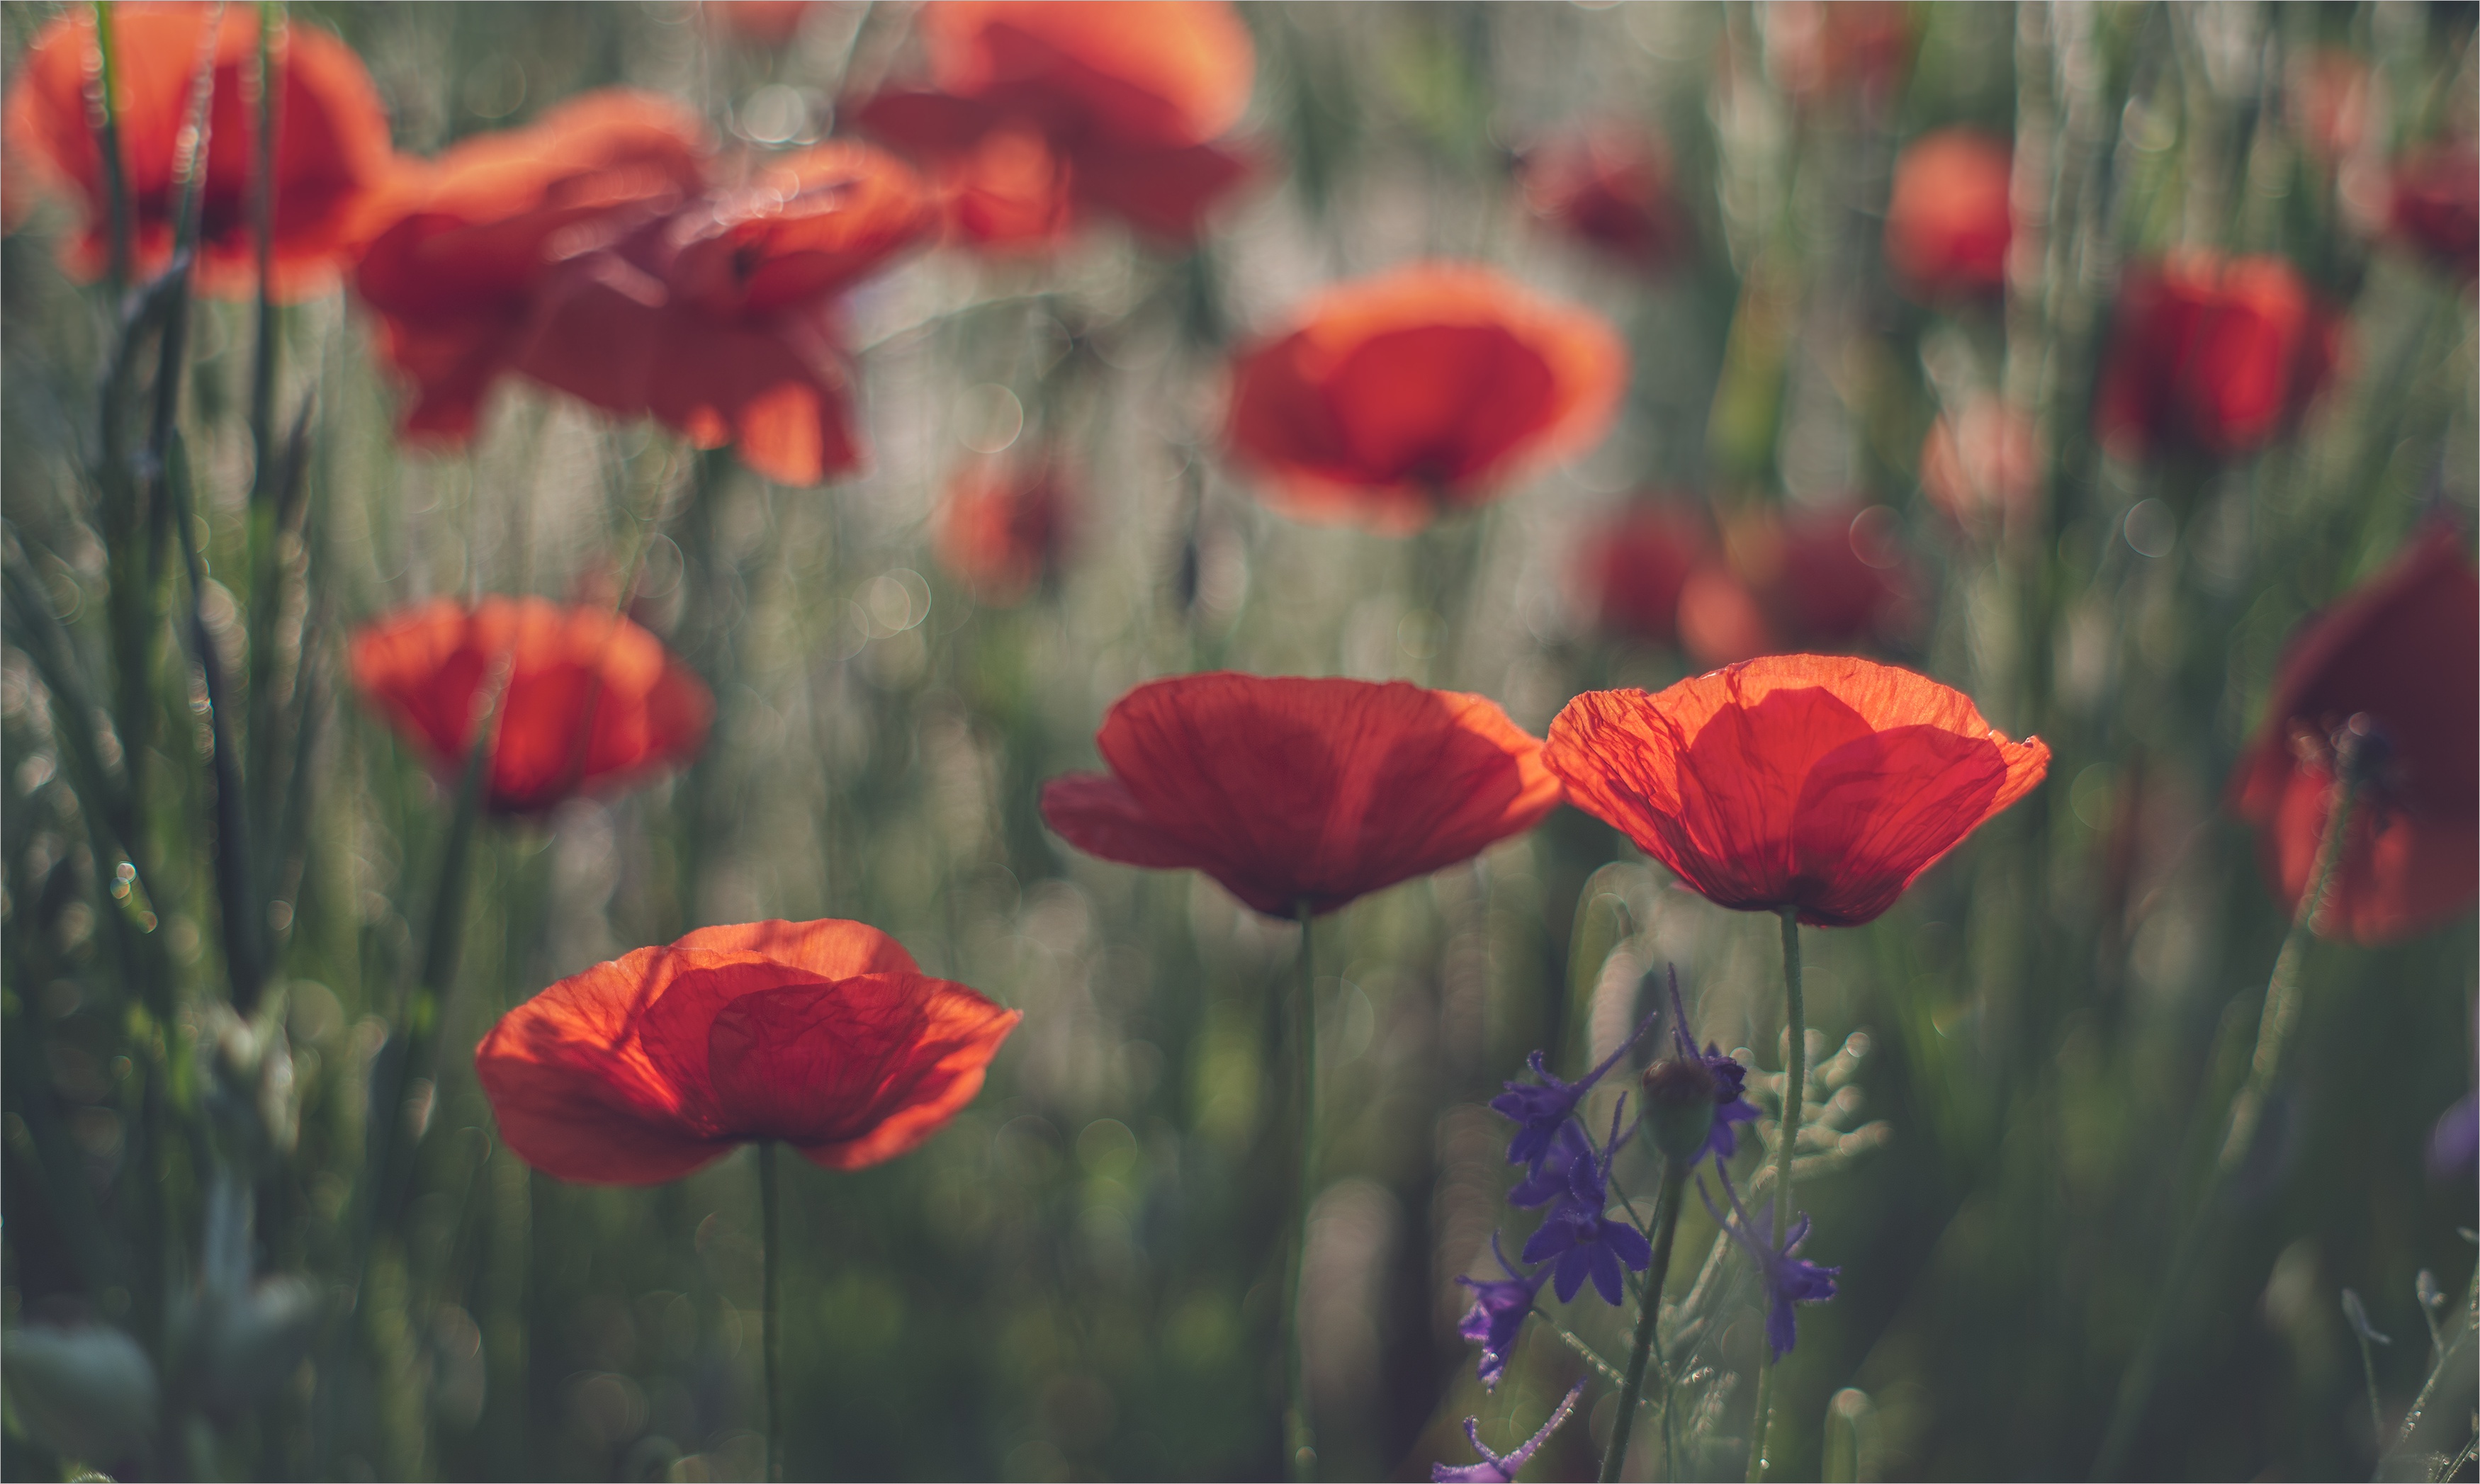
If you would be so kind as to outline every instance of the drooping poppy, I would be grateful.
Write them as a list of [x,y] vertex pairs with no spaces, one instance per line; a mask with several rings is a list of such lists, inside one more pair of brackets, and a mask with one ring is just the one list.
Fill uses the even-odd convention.
[[2420,145],[2396,160],[2390,172],[2387,234],[2410,246],[2468,284],[2480,273],[2480,149],[2468,139]]
[[1577,551],[1577,571],[1603,630],[1664,645],[1677,640],[1681,595],[1692,571],[1711,554],[1713,542],[1707,518],[1684,500],[1640,500],[1589,529]]
[[509,367],[551,268],[579,247],[606,242],[674,209],[705,189],[706,130],[694,112],[658,95],[612,88],[583,94],[549,111],[529,126],[475,136],[429,162],[408,163],[373,211],[371,241],[354,273],[354,289],[380,319],[382,354],[416,388],[403,426],[408,434],[461,441],[475,431],[483,395]]
[[1077,849],[1103,858],[1153,868],[1202,870],[1260,913],[1290,917],[1300,903],[1322,914],[1387,885],[1442,869],[1532,827],[1558,804],[1560,786],[1540,763],[1540,745],[1483,697],[1342,678],[1277,678],[1215,672],[1140,684],[1112,705],[1096,739],[1109,774],[1070,774],[1046,783],[1040,806],[1049,826]]
[[1526,468],[1589,447],[1608,429],[1627,378],[1628,355],[1619,338],[1598,315],[1539,296],[1486,267],[1431,262],[1330,289],[1301,308],[1290,328],[1241,352],[1234,364],[1227,434],[1236,453],[1265,478],[1271,502],[1305,519],[1347,520],[1389,531],[1414,530],[1438,514],[1485,502]]
[[769,163],[749,186],[703,194],[601,240],[571,243],[542,277],[529,320],[508,359],[516,371],[610,412],[654,417],[704,448],[732,445],[741,463],[781,483],[808,484],[859,467],[864,458],[849,410],[852,372],[836,316],[834,296],[924,237],[933,225],[932,209],[917,178],[895,159],[867,145],[839,140]]
[[941,515],[936,550],[942,564],[950,574],[970,586],[980,601],[1004,607],[1019,601],[1058,564],[1073,523],[1069,487],[1054,464],[1046,459],[1021,469],[988,463],[968,469],[952,483]]
[[979,0],[938,0],[920,11],[919,29],[930,74],[927,87],[888,89],[856,105],[851,114],[865,130],[931,166],[950,202],[950,220],[967,239],[988,247],[1043,246],[1058,241],[1085,214],[1110,215],[1159,240],[1180,243],[1195,238],[1205,211],[1253,168],[1247,155],[1216,141],[1240,120],[1253,79],[1253,52],[1247,30],[1231,8],[1215,0],[1154,0],[1115,5],[1071,0],[999,4]]
[[1895,276],[1913,296],[1933,301],[1991,294],[2002,289],[2012,224],[2009,197],[2012,164],[2009,144],[1975,130],[1955,127],[1925,134],[1905,148],[1896,162],[1884,233],[1884,251]]
[[893,938],[861,923],[772,921],[700,929],[665,947],[646,947],[554,985],[503,1017],[476,1051],[476,1067],[507,1146],[530,1164],[559,1179],[588,1184],[647,1185],[677,1179],[750,1141],[783,1139],[819,1166],[847,1171],[886,1162],[922,1144],[978,1093],[990,1059],[1021,1017],[966,986],[927,976]]
[[2235,811],[2257,827],[2264,874],[2286,908],[2294,911],[2309,887],[2333,800],[2336,734],[2356,716],[2372,725],[2364,782],[2358,792],[2336,879],[2314,928],[2326,936],[2378,944],[2410,936],[2467,911],[2480,894],[2480,583],[2459,536],[2440,528],[2416,540],[2403,557],[2296,631],[2279,668],[2264,724],[2233,776]]
[[1525,204],[1535,217],[1621,262],[1646,272],[1663,269],[1679,257],[1686,233],[1671,196],[1670,159],[1658,138],[1620,124],[1607,124],[1548,141],[1524,152],[1518,167]]
[[2226,258],[2200,250],[2131,268],[2122,279],[2116,320],[2096,400],[2096,426],[2105,443],[2130,456],[2178,445],[2224,459],[2260,449],[2283,434],[2325,384],[2340,358],[2341,323],[2287,262],[2270,256]]
[[1920,455],[1919,477],[1923,491],[1937,509],[1965,531],[1977,530],[2002,521],[2009,513],[2029,510],[2039,498],[2041,471],[2039,441],[2033,425],[1998,396],[1983,393],[1967,400],[1956,413],[1939,417],[1925,439]]
[[349,651],[352,680],[366,701],[437,770],[452,777],[464,766],[494,685],[501,687],[484,781],[483,806],[504,815],[538,813],[578,793],[607,789],[693,757],[705,739],[714,705],[706,685],[650,632],[602,607],[561,607],[542,599],[489,597],[470,607],[442,598],[387,615],[356,630]]
[[2042,780],[2050,752],[2037,738],[2015,743],[1987,726],[1967,697],[1910,672],[1858,658],[1798,654],[1755,659],[1686,680],[1654,695],[1632,689],[1589,692],[1571,701],[1553,723],[1543,756],[1579,806],[1617,828],[1696,891],[1737,911],[1797,908],[1800,921],[1819,926],[1853,926],[1880,916],[1921,873]]
[[[258,157],[258,7],[125,3],[110,7],[116,74],[116,116],[129,203],[135,271],[151,275],[168,265],[176,226],[178,144],[202,57],[212,50],[213,77],[195,284],[206,294],[237,296],[256,292],[256,235],[253,197]],[[390,130],[375,89],[357,56],[328,31],[296,21],[286,25],[275,41],[272,63],[278,85],[271,291],[279,300],[300,300],[333,287],[353,244],[360,209],[391,168]],[[90,279],[106,269],[111,248],[110,207],[101,156],[88,111],[88,77],[98,64],[93,13],[81,7],[64,9],[30,42],[7,105],[5,132],[10,166],[78,201],[85,220],[62,252],[72,274]],[[207,24],[220,13],[212,40]]]

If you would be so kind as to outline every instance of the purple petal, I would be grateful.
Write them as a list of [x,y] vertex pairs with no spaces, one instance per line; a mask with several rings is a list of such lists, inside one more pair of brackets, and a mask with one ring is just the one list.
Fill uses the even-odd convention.
[[1601,1239],[1628,1267],[1637,1271],[1644,1271],[1651,1262],[1651,1248],[1642,1234],[1631,1224],[1617,1221],[1604,1221]]
[[1590,1253],[1583,1247],[1571,1245],[1560,1256],[1554,1271],[1554,1290],[1562,1303],[1571,1302],[1587,1277],[1590,1261]]
[[1621,1306],[1624,1296],[1623,1280],[1618,1260],[1607,1241],[1592,1242],[1581,1250],[1586,1252],[1591,1279],[1596,1290],[1606,1301],[1615,1307]]
[[2427,1159],[2430,1173],[2440,1178],[2471,1173],[2480,1162],[2480,1101],[2468,1093],[2437,1120],[2430,1137]]

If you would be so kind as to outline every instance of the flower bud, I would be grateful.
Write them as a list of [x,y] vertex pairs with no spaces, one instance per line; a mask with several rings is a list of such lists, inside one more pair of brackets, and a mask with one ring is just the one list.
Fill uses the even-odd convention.
[[1708,1142],[1720,1084],[1700,1057],[1656,1061],[1642,1075],[1641,1126],[1666,1161],[1680,1167],[1694,1160]]

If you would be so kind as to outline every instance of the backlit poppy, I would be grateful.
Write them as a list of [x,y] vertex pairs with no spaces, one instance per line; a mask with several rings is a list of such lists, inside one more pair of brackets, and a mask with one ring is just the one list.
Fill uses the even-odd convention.
[[[256,240],[252,200],[258,155],[258,7],[125,4],[109,7],[115,43],[116,121],[129,198],[135,270],[151,275],[168,265],[175,225],[177,146],[212,17],[220,16],[212,43],[214,77],[195,284],[203,294],[237,296],[256,292]],[[381,184],[391,161],[389,126],[371,80],[356,55],[332,34],[296,21],[283,28],[273,65],[279,78],[271,292],[294,301],[323,293],[336,283],[366,194]],[[88,115],[87,78],[97,58],[92,12],[65,7],[31,41],[7,104],[6,134],[10,165],[80,202],[85,222],[64,247],[65,262],[80,277],[95,277],[108,266],[111,229],[101,156]]]
[[1061,238],[1080,215],[1111,215],[1156,238],[1175,243],[1192,240],[1207,208],[1251,170],[1244,156],[1213,141],[1239,122],[1254,77],[1249,32],[1229,6],[1205,0],[1160,0],[1117,5],[1072,0],[996,4],[981,0],[939,0],[920,11],[919,28],[930,75],[928,89],[889,89],[854,107],[861,127],[931,166],[950,201],[950,219],[968,239],[989,246],[1044,246]]
[[1388,885],[1441,869],[1530,828],[1558,804],[1560,787],[1541,763],[1540,745],[1483,697],[1342,678],[1273,678],[1216,672],[1153,681],[1135,688],[1112,705],[1096,739],[1109,774],[1073,774],[1049,780],[1041,797],[1044,818],[1072,846],[1102,858],[1155,868],[1202,870],[1261,913],[1289,917],[1301,902],[1321,914]]
[[1056,566],[1071,529],[1072,512],[1068,490],[1055,466],[1044,461],[1028,469],[988,464],[968,469],[949,488],[940,523],[936,548],[941,563],[950,574],[970,586],[981,601],[1003,606],[1019,601]]
[[2426,145],[2408,152],[2394,163],[2390,178],[2388,234],[2423,254],[2468,284],[2480,273],[2480,151],[2468,139]]
[[1686,680],[1654,695],[1638,690],[1590,691],[1572,700],[1554,722],[1543,756],[1579,806],[1617,828],[1696,891],[1738,911],[1797,908],[1800,921],[1821,926],[1859,925],[1881,915],[1921,873],[2042,780],[2050,753],[2036,738],[2015,743],[1987,726],[1966,696],[1909,672],[1857,658],[1798,654],[1755,659]]
[[2264,874],[2286,909],[2295,911],[2310,883],[2332,801],[2336,734],[2356,716],[2372,725],[2367,779],[2355,803],[2337,877],[2315,928],[2326,936],[2375,944],[2409,936],[2466,912],[2480,894],[2480,584],[2458,534],[2438,529],[2417,540],[2402,558],[2296,631],[2278,671],[2264,724],[2234,775],[2235,811],[2257,827]]
[[1974,130],[1957,128],[1928,133],[1905,147],[1896,164],[1884,232],[1884,247],[1889,268],[1913,296],[1934,300],[1994,294],[2002,288],[2012,225],[2010,206],[2011,152],[2007,143]]
[[614,89],[583,94],[549,111],[528,127],[475,136],[429,162],[408,163],[373,211],[370,243],[354,273],[354,289],[380,319],[382,353],[416,388],[416,398],[403,422],[406,433],[460,440],[475,431],[483,396],[511,360],[534,307],[535,295],[555,263],[579,246],[610,240],[652,217],[668,213],[705,188],[706,130],[695,113],[658,95]]
[[2224,258],[2208,252],[2188,252],[2131,269],[2123,277],[2113,335],[2102,376],[2094,416],[2103,441],[2129,456],[2177,444],[2221,458],[2260,449],[2282,434],[2326,382],[2339,358],[2341,324],[2287,262],[2270,257]]
[[1590,595],[1600,627],[1607,631],[1662,644],[1677,639],[1681,596],[1690,575],[1713,549],[1709,524],[1701,512],[1682,501],[1657,500],[1637,502],[1591,528],[1579,546],[1577,563],[1583,587]]
[[1235,362],[1227,433],[1237,454],[1267,478],[1270,501],[1304,519],[1347,520],[1393,532],[1416,529],[1439,513],[1484,502],[1524,469],[1592,445],[1608,429],[1627,376],[1627,353],[1617,335],[1597,315],[1542,297],[1485,267],[1435,263],[1416,265],[1327,291],[1301,309],[1291,328],[1243,351]]
[[2040,495],[2041,461],[2038,439],[2032,424],[1995,395],[1984,394],[1967,400],[1956,414],[1939,417],[1925,439],[1920,455],[1919,477],[1923,491],[1942,513],[1966,531],[1992,526],[2008,512],[2030,509]]
[[504,1015],[477,1049],[476,1067],[507,1146],[530,1164],[559,1179],[588,1184],[647,1185],[677,1179],[753,1140],[782,1139],[826,1169],[854,1170],[893,1159],[922,1144],[978,1093],[988,1062],[1020,1017],[966,986],[926,976],[894,939],[864,924],[831,919],[798,923],[775,921],[699,929],[667,947],[646,947],[559,982]]
[[602,607],[561,607],[543,599],[489,597],[470,607],[443,599],[397,611],[356,630],[349,651],[352,679],[366,701],[435,769],[452,778],[463,767],[476,740],[474,730],[503,664],[505,668],[484,783],[484,806],[497,813],[537,813],[579,792],[600,791],[690,758],[702,746],[714,705],[706,685],[650,632]]
[[1679,255],[1685,232],[1670,194],[1670,163],[1658,139],[1622,125],[1606,125],[1549,141],[1524,153],[1518,169],[1525,202],[1534,216],[1622,262],[1644,270],[1660,269]]

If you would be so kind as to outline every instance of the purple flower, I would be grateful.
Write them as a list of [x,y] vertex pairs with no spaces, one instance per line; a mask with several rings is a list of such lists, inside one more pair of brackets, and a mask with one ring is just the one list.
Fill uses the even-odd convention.
[[1754,1121],[1760,1113],[1744,1096],[1746,1069],[1711,1043],[1700,1053],[1691,1031],[1673,969],[1669,977],[1674,1055],[1650,1065],[1643,1075],[1644,1107],[1642,1116],[1652,1139],[1667,1159],[1691,1167],[1711,1151],[1719,1163],[1734,1156],[1737,1143],[1732,1124]]
[[1522,1251],[1526,1264],[1556,1260],[1552,1273],[1554,1290],[1562,1302],[1571,1301],[1589,1276],[1604,1300],[1616,1307],[1623,1302],[1624,1287],[1621,1266],[1641,1272],[1651,1264],[1651,1248],[1642,1233],[1628,1223],[1610,1220],[1606,1215],[1610,1155],[1623,1142],[1615,1118],[1610,1147],[1597,1157],[1589,1152],[1567,1164],[1569,1190],[1552,1209]]
[[1478,1440],[1478,1418],[1467,1418],[1464,1430],[1481,1461],[1471,1465],[1450,1466],[1442,1463],[1433,1464],[1432,1484],[1511,1484],[1520,1469],[1528,1463],[1573,1410],[1586,1386],[1581,1380],[1569,1393],[1538,1432],[1506,1455],[1495,1454]]
[[2441,1116],[2433,1127],[2428,1149],[2428,1166],[2433,1176],[2443,1178],[2459,1173],[2469,1174],[2480,1158],[2480,1103],[2473,1094],[2467,1094]]
[[1824,1267],[1792,1255],[1807,1237],[1812,1223],[1803,1213],[1791,1227],[1787,1240],[1778,1246],[1772,1242],[1770,1211],[1752,1217],[1741,1202],[1724,1167],[1718,1164],[1717,1171],[1738,1221],[1734,1223],[1716,1209],[1699,1177],[1698,1191],[1717,1220],[1756,1261],[1770,1296],[1767,1335],[1772,1357],[1776,1362],[1795,1347],[1796,1337],[1794,1304],[1822,1302],[1835,1296],[1839,1267]]
[[1474,1292],[1474,1303],[1459,1326],[1461,1337],[1481,1346],[1478,1376],[1485,1388],[1493,1388],[1500,1379],[1525,1318],[1530,1315],[1543,1274],[1526,1276],[1508,1262],[1494,1231],[1491,1248],[1500,1266],[1508,1274],[1508,1280],[1480,1280],[1460,1275],[1457,1281]]
[[1508,1203],[1516,1210],[1533,1209],[1568,1196],[1571,1190],[1571,1172],[1580,1162],[1589,1168],[1593,1163],[1590,1141],[1572,1118],[1554,1133],[1549,1148],[1528,1175],[1508,1191]]
[[1578,1082],[1567,1084],[1547,1071],[1541,1051],[1532,1053],[1527,1062],[1541,1084],[1505,1083],[1506,1091],[1491,1102],[1491,1108],[1520,1125],[1509,1147],[1508,1163],[1528,1164],[1536,1173],[1551,1151],[1559,1130],[1573,1115],[1585,1095],[1622,1059],[1650,1027],[1652,1019],[1649,1015],[1611,1056]]

